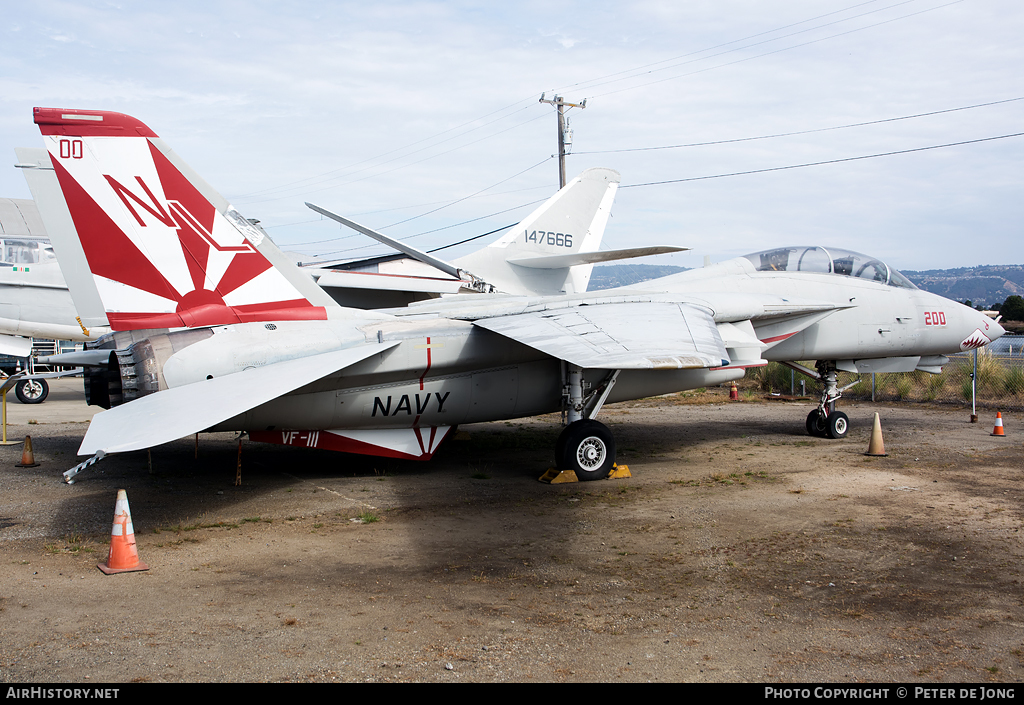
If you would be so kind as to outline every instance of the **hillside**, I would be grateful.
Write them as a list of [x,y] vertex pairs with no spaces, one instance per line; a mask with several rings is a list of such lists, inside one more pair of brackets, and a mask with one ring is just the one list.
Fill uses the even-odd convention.
[[687,270],[689,268],[667,265],[629,264],[611,265],[594,266],[588,290],[593,291],[613,288],[637,283],[666,276]]
[[920,288],[959,301],[970,301],[976,306],[980,305],[987,307],[1004,301],[1009,296],[1015,294],[1020,295],[1024,294],[1024,265],[987,265],[943,270],[905,271],[902,272]]

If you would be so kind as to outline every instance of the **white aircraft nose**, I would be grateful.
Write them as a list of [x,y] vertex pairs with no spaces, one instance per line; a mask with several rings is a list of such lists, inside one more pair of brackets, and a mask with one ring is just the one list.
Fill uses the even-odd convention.
[[978,323],[976,329],[965,338],[960,344],[960,350],[965,351],[984,346],[997,339],[1005,333],[1005,329],[996,321],[989,318],[983,314],[978,314],[975,320]]
[[1003,328],[997,321],[993,320],[989,322],[990,329],[987,333],[991,340],[995,340],[1000,337],[1007,331]]

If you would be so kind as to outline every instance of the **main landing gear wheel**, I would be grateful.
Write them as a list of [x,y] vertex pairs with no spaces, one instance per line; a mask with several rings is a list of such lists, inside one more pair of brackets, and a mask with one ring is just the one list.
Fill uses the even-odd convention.
[[16,383],[15,388],[16,395],[20,402],[26,404],[38,404],[43,402],[48,395],[48,385],[46,381],[41,378],[36,380],[26,380]]
[[582,419],[568,425],[562,432],[556,444],[556,464],[559,469],[574,471],[580,481],[598,480],[606,478],[613,467],[616,453],[614,437],[609,429],[599,422],[589,419]]
[[829,416],[826,421],[826,428],[828,437],[834,439],[840,439],[847,435],[849,428],[849,422],[848,417],[844,412],[834,411]]
[[825,437],[827,430],[827,418],[822,415],[819,409],[813,409],[808,415],[806,421],[806,430],[809,435],[821,437]]

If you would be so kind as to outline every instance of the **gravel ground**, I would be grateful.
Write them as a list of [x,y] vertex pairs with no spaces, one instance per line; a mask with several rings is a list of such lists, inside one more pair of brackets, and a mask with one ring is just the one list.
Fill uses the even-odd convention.
[[[726,401],[719,391],[612,405],[602,411],[633,478],[553,486],[536,481],[547,467],[559,429],[553,417],[466,427],[426,464],[243,443],[241,486],[235,486],[238,443],[226,433],[192,438],[153,450],[119,456],[104,459],[70,487],[61,482],[86,427],[80,394],[67,387],[36,408],[12,404],[11,438],[32,434],[38,468],[17,468],[21,445],[0,449],[0,682],[390,681],[1019,682],[1024,671],[1024,591],[1022,585],[1022,417],[1004,413],[1007,438],[992,438],[993,415],[972,426],[964,409],[859,404],[842,406],[855,426],[847,439],[832,442],[803,434],[809,402]],[[95,565],[105,558],[117,489],[127,490],[145,572],[106,576]],[[882,417],[888,458],[864,456],[874,412]]]

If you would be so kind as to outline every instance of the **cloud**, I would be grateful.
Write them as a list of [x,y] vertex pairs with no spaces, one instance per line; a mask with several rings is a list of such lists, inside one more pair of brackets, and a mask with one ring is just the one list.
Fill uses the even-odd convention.
[[[670,150],[595,154],[606,150],[721,140],[821,128],[1022,96],[1022,10],[1011,0],[945,5],[939,0],[907,4],[725,0],[713,3],[530,3],[510,5],[423,2],[262,4],[182,2],[171,7],[58,2],[16,5],[0,35],[0,133],[9,149],[40,143],[30,115],[33,104],[127,111],[149,124],[194,168],[284,244],[334,239],[340,231],[310,215],[301,203],[310,197],[347,214],[381,211],[376,228],[478,191],[540,162],[555,152],[555,111],[537,102],[542,90],[587,102],[587,109],[570,112],[575,138],[568,171],[607,165],[622,172],[624,185],[736,172],[890,151],[1017,132],[1024,102],[875,126],[766,140]],[[620,190],[606,239],[612,248],[664,242],[694,247],[694,253],[669,259],[689,265],[778,244],[825,242],[881,256],[899,267],[919,269],[990,261],[1024,262],[1024,238],[1019,238],[1019,165],[1024,143],[1020,139],[798,170]],[[518,212],[475,219],[527,203],[556,189],[557,171],[553,160],[484,195],[396,227],[392,234],[405,237],[474,219],[473,223],[417,238],[418,246],[435,247],[514,221]],[[28,197],[20,173],[0,169],[0,186],[7,197]]]

